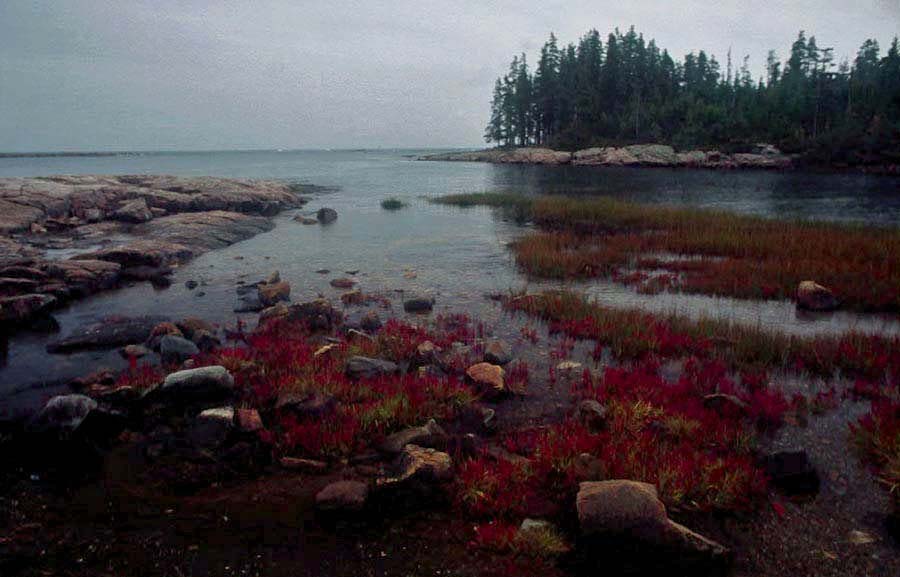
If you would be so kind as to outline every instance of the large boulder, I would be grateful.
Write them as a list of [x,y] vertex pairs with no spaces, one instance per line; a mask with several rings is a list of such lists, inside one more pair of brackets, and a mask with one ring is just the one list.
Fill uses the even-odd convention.
[[608,537],[630,540],[641,540],[668,548],[682,549],[686,552],[717,556],[728,553],[725,547],[669,519],[664,504],[659,499],[654,485],[630,480],[608,480],[581,483],[576,499],[576,510],[582,535]]
[[58,353],[69,352],[78,350],[114,348],[130,344],[142,343],[147,340],[156,325],[164,321],[165,317],[151,316],[140,317],[109,317],[98,322],[77,329],[67,336],[47,344],[47,350],[52,353]]
[[30,428],[35,431],[63,434],[70,434],[80,427],[90,413],[98,408],[98,403],[89,397],[78,394],[71,394],[52,397],[30,423]]
[[664,504],[658,498],[656,488],[650,484],[626,480],[613,480],[611,481],[585,482],[580,484],[576,500],[576,507],[580,528],[583,534],[605,533],[616,534],[629,534],[645,536],[654,536],[663,531],[669,522]]
[[196,445],[206,448],[215,448],[223,445],[234,428],[235,420],[235,412],[233,407],[227,406],[203,410],[196,418],[190,433],[190,439]]
[[836,309],[839,303],[833,292],[827,288],[810,280],[800,282],[796,294],[797,306],[802,309],[814,311],[828,311]]

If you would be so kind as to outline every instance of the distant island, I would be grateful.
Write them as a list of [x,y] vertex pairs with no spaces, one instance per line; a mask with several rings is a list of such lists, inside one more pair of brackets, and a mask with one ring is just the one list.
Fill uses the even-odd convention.
[[8,153],[0,152],[0,158],[33,158],[56,157],[104,157],[121,156],[136,155],[140,153],[132,152],[18,152]]
[[888,166],[900,164],[900,46],[896,37],[884,57],[876,40],[865,40],[853,61],[834,62],[833,49],[819,46],[815,38],[801,31],[791,47],[787,62],[780,61],[775,51],[768,52],[765,78],[753,79],[747,55],[736,68],[729,50],[724,72],[719,62],[702,50],[678,60],[631,28],[624,34],[617,29],[603,42],[597,29],[587,32],[577,43],[561,47],[553,33],[543,46],[533,73],[524,53],[513,58],[508,72],[496,80],[485,140],[507,148],[537,146],[570,152],[581,149],[618,147],[646,143],[663,143],[680,150],[715,150],[724,154],[752,153],[758,143],[771,143],[799,163],[835,166]]

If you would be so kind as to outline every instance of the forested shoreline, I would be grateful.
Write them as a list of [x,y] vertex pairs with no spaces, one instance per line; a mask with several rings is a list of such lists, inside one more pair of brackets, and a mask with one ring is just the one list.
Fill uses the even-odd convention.
[[900,45],[896,36],[884,56],[877,40],[866,39],[853,59],[836,63],[832,48],[820,46],[815,37],[800,31],[784,62],[773,49],[767,56],[765,76],[754,80],[747,55],[736,64],[730,50],[724,66],[704,51],[692,52],[679,61],[652,39],[648,41],[632,27],[625,34],[616,29],[603,41],[598,30],[590,30],[575,44],[561,46],[553,33],[541,49],[538,63],[532,70],[524,53],[513,58],[508,71],[495,84],[485,140],[503,146],[538,145],[567,150],[596,146],[652,142],[667,143],[679,148],[713,147],[728,152],[744,152],[760,141],[772,143],[788,153],[800,153],[808,163],[862,165],[900,163]]

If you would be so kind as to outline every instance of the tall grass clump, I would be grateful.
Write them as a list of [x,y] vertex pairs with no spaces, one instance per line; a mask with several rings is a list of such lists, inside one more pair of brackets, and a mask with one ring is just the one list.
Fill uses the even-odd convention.
[[900,230],[818,222],[778,220],[709,210],[643,205],[605,197],[585,199],[559,196],[530,197],[508,193],[481,193],[440,197],[433,202],[458,206],[480,205],[504,208],[514,207],[520,218],[532,221],[546,231],[524,237],[512,246],[520,267],[529,274],[547,278],[577,278],[608,277],[644,282],[646,277],[630,275],[628,271],[648,269],[668,271],[672,275],[664,287],[685,292],[756,299],[793,299],[799,282],[812,279],[832,289],[840,301],[849,308],[868,311],[900,312]]

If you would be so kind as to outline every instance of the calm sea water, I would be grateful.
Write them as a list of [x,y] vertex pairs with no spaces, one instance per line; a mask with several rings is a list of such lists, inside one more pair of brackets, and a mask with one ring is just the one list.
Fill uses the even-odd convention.
[[[362,289],[392,294],[427,293],[437,296],[438,310],[463,311],[499,323],[503,313],[483,295],[525,287],[560,286],[556,283],[528,283],[516,270],[505,244],[523,232],[523,227],[503,221],[487,209],[460,209],[431,205],[422,198],[450,193],[503,190],[537,193],[603,194],[647,202],[689,205],[783,218],[835,220],[894,226],[900,224],[900,179],[853,174],[841,175],[794,173],[693,171],[689,170],[519,166],[415,161],[425,151],[393,150],[388,151],[325,151],[162,153],[106,157],[0,158],[0,176],[156,173],[283,179],[336,188],[335,192],[315,196],[304,212],[312,212],[324,205],[335,208],[340,216],[332,226],[304,226],[291,221],[292,213],[279,216],[274,230],[228,248],[202,256],[175,271],[172,287],[158,291],[143,283],[78,302],[56,313],[62,335],[83,324],[110,315],[164,314],[176,318],[193,315],[233,324],[236,282],[260,280],[276,269],[291,283],[293,300],[340,295],[327,281],[355,269]],[[574,286],[613,306],[640,306],[649,310],[711,316],[803,334],[856,330],[898,332],[894,319],[838,314],[814,317],[798,316],[790,302],[752,302],[679,295],[644,296],[612,283],[593,282]],[[43,350],[50,334],[20,333],[0,346],[0,411],[32,405],[59,388],[57,384],[101,365],[116,368],[124,363],[115,352],[92,352],[50,357]],[[410,207],[393,213],[382,210],[379,202],[390,195],[408,201]],[[203,297],[183,286],[190,279],[202,282]],[[315,273],[322,268],[334,271],[330,276]]]

